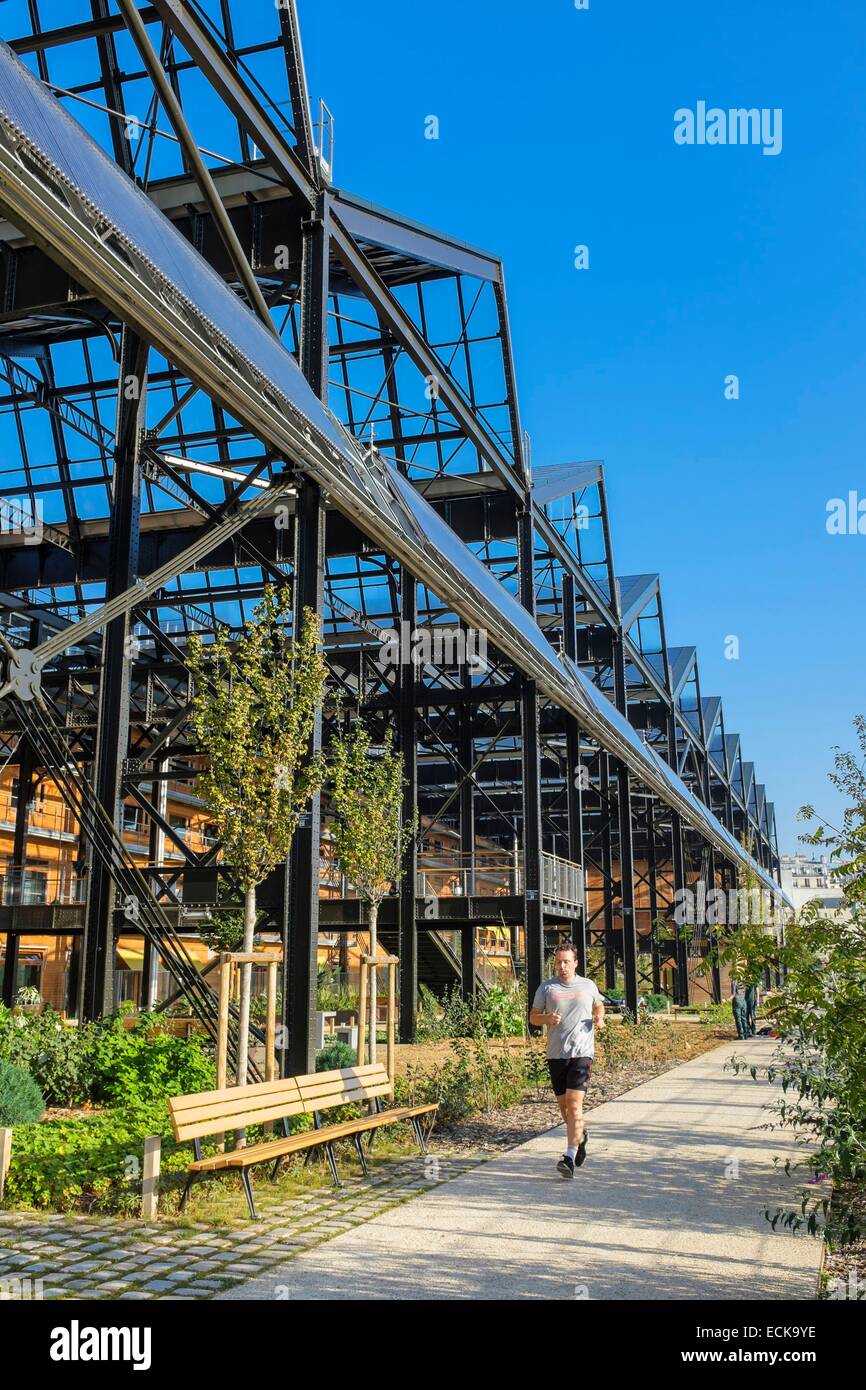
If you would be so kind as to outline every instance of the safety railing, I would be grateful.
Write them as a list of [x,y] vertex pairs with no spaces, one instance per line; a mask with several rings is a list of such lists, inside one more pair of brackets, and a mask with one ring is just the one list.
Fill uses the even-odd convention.
[[87,881],[85,876],[79,874],[70,866],[55,870],[43,871],[8,867],[0,870],[0,906],[25,906],[84,903],[87,893]]

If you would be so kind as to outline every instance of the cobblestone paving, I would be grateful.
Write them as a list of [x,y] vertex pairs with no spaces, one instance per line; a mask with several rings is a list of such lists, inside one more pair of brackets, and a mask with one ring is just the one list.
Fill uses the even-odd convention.
[[259,1221],[232,1228],[201,1222],[149,1225],[134,1221],[22,1212],[0,1212],[0,1300],[39,1297],[46,1299],[205,1299],[285,1263],[287,1259],[475,1167],[484,1158],[464,1153],[437,1156],[433,1162],[417,1158],[393,1160],[366,1178],[345,1179],[341,1190],[313,1190],[271,1206]]

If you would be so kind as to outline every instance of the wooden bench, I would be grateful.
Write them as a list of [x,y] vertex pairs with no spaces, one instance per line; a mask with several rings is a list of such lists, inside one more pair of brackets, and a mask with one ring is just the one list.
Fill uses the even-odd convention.
[[[175,1139],[194,1143],[195,1160],[190,1166],[179,1209],[182,1213],[195,1178],[233,1169],[239,1170],[251,1217],[257,1219],[249,1175],[251,1166],[273,1162],[271,1181],[275,1178],[286,1155],[324,1147],[335,1185],[341,1186],[332,1144],[339,1139],[352,1139],[364,1174],[368,1172],[361,1136],[397,1122],[410,1122],[422,1154],[427,1151],[420,1117],[436,1113],[436,1103],[382,1110],[382,1098],[391,1094],[394,1087],[383,1064],[378,1063],[170,1098],[169,1103]],[[203,1157],[201,1139],[276,1121],[282,1122],[283,1136]],[[366,1101],[376,1107],[370,1114],[324,1126],[320,1117],[326,1110]],[[310,1115],[315,1128],[290,1135],[288,1121],[296,1115]]]

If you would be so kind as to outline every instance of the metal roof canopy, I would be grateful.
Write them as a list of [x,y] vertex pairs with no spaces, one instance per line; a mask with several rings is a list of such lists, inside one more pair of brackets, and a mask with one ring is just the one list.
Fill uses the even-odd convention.
[[[556,703],[571,711],[589,732],[726,855],[749,867],[772,892],[787,901],[780,888],[641,739],[628,722],[570,659],[559,660],[536,622],[395,468],[374,456],[365,459],[356,443],[314,395],[291,354],[252,313],[196,251],[5,44],[0,44],[0,204],[15,224],[75,273],[89,288],[236,415],[258,437],[306,471],[331,493],[334,503],[468,621],[487,627],[495,645]],[[162,586],[167,577],[163,569],[35,650],[39,661],[49,660]],[[254,502],[240,506],[226,524],[237,529],[261,508]],[[175,575],[184,566],[186,551],[171,562]]]

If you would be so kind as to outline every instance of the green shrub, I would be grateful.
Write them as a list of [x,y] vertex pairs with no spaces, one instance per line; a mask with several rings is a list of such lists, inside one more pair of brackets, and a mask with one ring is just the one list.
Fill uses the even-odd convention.
[[29,1124],[39,1120],[44,1112],[45,1106],[42,1094],[36,1082],[27,1070],[6,1061],[0,1061],[0,1126],[9,1127]]
[[340,972],[323,966],[317,973],[317,1010],[327,1012],[358,1010],[358,994],[340,979]]
[[665,994],[648,993],[648,994],[641,996],[648,1013],[663,1012],[667,1011],[669,1000]]
[[25,1068],[31,1073],[49,1105],[70,1106],[79,1104],[90,1096],[93,1083],[93,1052],[95,1033],[95,1025],[70,1026],[48,1005],[41,1014],[14,1014],[0,1005],[0,1058]]
[[93,1099],[111,1104],[139,1106],[152,1104],[172,1096],[212,1089],[215,1085],[215,1069],[213,1059],[203,1051],[201,1040],[194,1036],[186,1039],[175,1036],[166,1030],[164,1021],[157,1015],[141,1015],[133,1029],[125,1027],[121,1016],[115,1015],[96,1026],[93,1059]]
[[491,1038],[523,1036],[526,1028],[526,1007],[524,990],[518,985],[514,984],[507,988],[497,985],[491,986],[486,995],[479,1000],[476,1012],[484,1035]]
[[455,985],[438,1000],[425,985],[419,987],[420,1008],[417,1016],[416,1037],[419,1043],[463,1038],[524,1036],[526,1023],[526,1002],[523,987],[515,983],[505,987],[494,983],[486,992],[471,1000],[464,999],[459,986]]
[[316,1072],[340,1069],[355,1066],[357,1061],[357,1054],[355,1050],[341,1040],[334,1040],[318,1052],[316,1059]]

